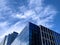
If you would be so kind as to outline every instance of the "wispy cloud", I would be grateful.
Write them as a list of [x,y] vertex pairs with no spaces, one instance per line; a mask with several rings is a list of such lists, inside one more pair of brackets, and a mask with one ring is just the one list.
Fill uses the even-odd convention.
[[[27,22],[32,22],[38,25],[40,25],[40,24],[50,28],[54,25],[53,22],[55,16],[57,12],[55,8],[51,5],[47,5],[45,6],[43,2],[45,1],[43,0],[32,0],[28,1],[30,0],[25,1],[23,0],[24,1],[19,0],[21,1],[11,0],[10,1],[8,0],[4,1],[6,0],[1,0],[0,3],[1,1],[0,5],[0,9],[1,7],[0,12],[0,18],[1,16],[0,21],[0,28],[2,32],[2,35],[0,35],[1,36],[7,34],[8,34],[14,31],[19,32],[20,31],[21,33],[21,31],[25,26]],[[21,2],[21,3],[20,4],[20,2]],[[50,26],[49,27],[49,25],[50,25]],[[5,28],[7,29],[4,29]],[[4,31],[5,31],[5,32],[4,33]]]

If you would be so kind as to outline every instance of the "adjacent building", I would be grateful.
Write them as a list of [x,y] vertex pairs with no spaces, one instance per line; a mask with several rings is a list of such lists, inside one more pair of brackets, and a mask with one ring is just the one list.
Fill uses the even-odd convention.
[[13,32],[13,33],[6,36],[4,38],[0,44],[1,45],[12,45],[10,44],[14,41],[18,34],[17,32]]

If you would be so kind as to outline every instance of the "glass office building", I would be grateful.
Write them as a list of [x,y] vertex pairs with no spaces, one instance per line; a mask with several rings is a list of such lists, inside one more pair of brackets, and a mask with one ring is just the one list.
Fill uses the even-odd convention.
[[[28,23],[30,24],[27,24],[25,28],[23,30],[18,36],[12,44],[12,45],[60,45],[60,34],[57,33],[45,27],[40,25],[41,26],[38,26],[32,23]],[[17,44],[15,44],[15,43],[16,43]]]
[[[11,45],[60,45],[60,34],[47,28],[43,26],[42,25],[38,26],[34,24],[29,22],[25,27],[20,34],[16,35],[14,39],[12,38],[15,36],[11,35],[13,36],[7,39],[9,39],[8,43],[5,44],[8,45],[6,44]],[[5,40],[7,40],[6,38]],[[3,42],[4,42],[4,41],[3,40]]]
[[37,25],[30,23],[28,24],[27,24],[25,28],[23,30],[14,41],[11,45],[41,45],[42,44],[41,40],[40,29]]

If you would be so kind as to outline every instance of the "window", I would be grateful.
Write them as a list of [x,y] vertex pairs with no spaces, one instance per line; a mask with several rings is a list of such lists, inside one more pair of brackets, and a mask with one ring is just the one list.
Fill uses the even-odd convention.
[[46,33],[47,39],[49,39],[49,35],[47,34]]
[[48,40],[46,40],[46,45],[48,45]]
[[50,45],[50,41],[48,39],[48,45]]
[[46,41],[43,37],[43,45],[46,45]]
[[44,32],[42,32],[42,37],[44,37]]
[[41,29],[44,33],[45,31],[45,27],[41,26]]
[[52,42],[51,42],[51,45],[55,44]]

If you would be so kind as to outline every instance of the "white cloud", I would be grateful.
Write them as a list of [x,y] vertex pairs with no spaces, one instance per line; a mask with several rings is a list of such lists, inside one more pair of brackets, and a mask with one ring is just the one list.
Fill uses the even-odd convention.
[[22,22],[17,22],[17,23],[9,28],[7,33],[10,33],[14,31],[20,33],[25,26],[25,25],[27,25]]
[[25,19],[29,17],[30,17],[36,13],[32,10],[28,10],[23,13],[18,13],[14,15],[11,16],[15,18]]
[[[0,36],[9,26],[8,25],[8,22],[0,22],[0,34],[1,32]],[[4,31],[3,32],[3,30],[4,30]]]
[[0,22],[0,27],[4,27],[9,23],[6,22]]
[[42,6],[43,4],[42,5],[43,1],[44,0],[30,0],[29,7],[32,8],[32,7],[35,8],[37,6]]
[[[56,10],[51,6],[41,7],[43,6],[38,7],[40,6],[36,6],[36,7],[33,8],[35,9],[30,9],[25,11],[24,13],[20,13],[19,15],[19,13],[13,16],[13,17],[21,19],[25,19],[26,21],[26,19],[31,20],[33,20],[33,22],[38,25],[41,25],[39,24],[46,26],[47,27],[51,27],[53,26],[49,23],[52,23],[55,15],[56,15]],[[50,24],[52,26],[47,26]],[[27,20],[27,22],[28,22],[28,21]],[[35,21],[36,22],[34,22],[34,21]]]
[[26,11],[27,9],[24,5],[20,7],[19,6],[19,11],[23,12],[22,13]]
[[55,15],[56,14],[56,10],[51,6],[46,6],[43,11],[43,16]]
[[0,44],[1,42],[4,38],[4,36],[3,36],[1,37],[0,38]]

